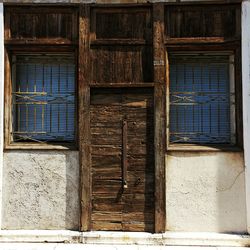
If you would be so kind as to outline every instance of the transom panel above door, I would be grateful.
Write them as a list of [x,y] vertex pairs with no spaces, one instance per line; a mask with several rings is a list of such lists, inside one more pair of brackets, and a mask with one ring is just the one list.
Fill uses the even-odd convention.
[[143,231],[154,232],[155,213],[154,192],[155,188],[154,177],[154,96],[152,88],[98,88],[91,90],[90,111],[91,141],[91,157],[92,197],[91,204],[92,208],[91,217],[91,230],[132,231]]

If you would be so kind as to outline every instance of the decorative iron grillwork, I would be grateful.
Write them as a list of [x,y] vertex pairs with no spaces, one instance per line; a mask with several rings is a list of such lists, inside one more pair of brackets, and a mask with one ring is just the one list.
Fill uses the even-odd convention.
[[13,90],[12,94],[13,106],[13,137],[14,141],[34,141],[38,142],[51,141],[59,141],[70,142],[74,140],[75,134],[75,71],[74,58],[70,55],[17,55],[13,60]]
[[171,143],[219,144],[229,144],[233,143],[234,134],[232,121],[234,106],[234,89],[232,80],[229,75],[233,75],[233,65],[230,64],[230,55],[181,55],[179,54],[170,56],[170,106],[169,129],[169,139]]

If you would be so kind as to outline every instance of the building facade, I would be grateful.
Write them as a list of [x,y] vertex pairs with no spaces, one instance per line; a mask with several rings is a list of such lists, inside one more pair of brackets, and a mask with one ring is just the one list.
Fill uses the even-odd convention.
[[210,232],[214,241],[218,235],[246,235],[224,244],[249,245],[250,211],[249,184],[250,144],[248,139],[250,90],[250,1],[133,1],[98,1],[5,1],[1,3],[0,20],[0,87],[0,115],[1,133],[0,137],[1,223],[2,232],[48,230],[48,236],[56,230],[70,230],[84,237],[84,232],[98,231],[121,232],[143,232],[152,233],[151,237],[161,234],[172,240],[171,232],[176,237],[192,238],[194,232],[205,233],[200,239]]

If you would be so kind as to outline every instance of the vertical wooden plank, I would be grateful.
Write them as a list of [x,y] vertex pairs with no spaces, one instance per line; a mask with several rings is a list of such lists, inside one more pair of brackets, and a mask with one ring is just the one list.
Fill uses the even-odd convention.
[[89,28],[90,6],[85,4],[80,5],[79,16],[79,80],[78,92],[79,94],[78,98],[79,102],[79,140],[80,162],[81,194],[80,193],[81,201],[81,215],[80,222],[82,231],[86,231],[90,230],[91,202],[91,180],[90,175],[91,171],[90,144],[90,114],[89,110],[90,104],[90,99],[89,78],[90,74],[89,65],[89,51],[90,47],[89,42]]
[[78,34],[78,24],[77,26],[78,13],[75,9],[74,12],[74,13],[71,18],[72,20],[72,29],[71,34],[72,32],[71,36],[72,36],[71,38],[73,42],[77,42]]
[[10,27],[10,13],[7,9],[5,15],[5,16],[4,20],[5,18],[4,27],[4,39],[9,39],[11,38]]
[[6,49],[5,48],[4,59],[5,64],[4,67],[4,142],[5,146],[10,144],[10,136],[11,130],[10,125],[11,111],[12,107],[11,98],[12,85],[11,80],[11,76],[10,71],[11,73],[11,68],[10,64],[9,55]]
[[241,48],[239,47],[238,46],[235,50],[235,55],[234,59],[235,63],[235,82],[233,83],[237,83],[235,86],[235,103],[238,105],[235,105],[235,110],[236,114],[234,122],[236,123],[236,136],[237,140],[236,142],[238,146],[242,147],[243,145],[243,124],[242,105],[242,74],[241,70],[242,66],[241,59],[242,57],[241,52]]
[[165,206],[166,206],[165,189],[165,159],[166,137],[166,129],[165,124],[166,112],[165,89],[166,89],[165,80],[165,57],[164,34],[164,5],[161,3],[155,3],[153,6],[153,36],[154,64],[155,100],[155,137],[154,141],[155,145],[155,233],[165,232],[166,217]]

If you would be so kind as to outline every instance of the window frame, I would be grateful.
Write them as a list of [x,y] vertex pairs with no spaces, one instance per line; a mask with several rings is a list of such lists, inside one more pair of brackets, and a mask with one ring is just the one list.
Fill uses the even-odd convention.
[[[78,72],[77,49],[67,48],[68,47],[57,49],[52,47],[48,48],[39,48],[31,49],[27,47],[19,48],[21,47],[14,47],[9,48],[5,48],[5,83],[4,92],[5,90],[4,103],[5,108],[4,111],[4,149],[36,149],[59,150],[77,150],[78,148],[78,117]],[[12,124],[13,120],[12,107],[13,103],[12,96],[12,89],[14,82],[15,77],[13,77],[12,66],[12,59],[15,55],[35,55],[39,54],[43,55],[45,54],[54,55],[71,55],[74,57],[75,65],[75,136],[74,141],[70,142],[31,142],[33,141],[27,142],[23,141],[17,142],[13,140],[12,133]]]
[[[166,81],[167,85],[166,92],[166,148],[167,151],[242,151],[242,140],[243,142],[242,133],[242,101],[241,78],[241,65],[240,61],[241,55],[240,46],[236,45],[232,46],[228,45],[212,45],[208,46],[200,44],[200,45],[169,46],[167,49],[166,58]],[[223,54],[231,56],[234,58],[234,66],[233,64],[234,74],[230,76],[230,90],[233,84],[234,92],[234,118],[231,118],[231,122],[233,128],[235,132],[235,136],[234,143],[230,144],[212,144],[178,143],[171,143],[169,137],[170,102],[170,69],[169,54],[209,54],[207,55],[219,54],[217,55]],[[232,85],[231,81],[235,81]]]

